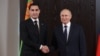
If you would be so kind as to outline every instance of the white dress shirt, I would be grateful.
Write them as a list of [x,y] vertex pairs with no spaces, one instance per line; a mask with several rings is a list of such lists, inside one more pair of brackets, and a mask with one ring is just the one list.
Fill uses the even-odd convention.
[[34,18],[31,17],[31,19],[33,22],[34,24],[34,21],[37,21],[38,28],[40,28],[39,25],[39,18],[34,19]]
[[64,33],[65,27],[63,26],[67,26],[67,37],[66,37],[68,41],[68,39],[70,30],[71,22],[66,23],[68,24],[62,24],[63,30]]

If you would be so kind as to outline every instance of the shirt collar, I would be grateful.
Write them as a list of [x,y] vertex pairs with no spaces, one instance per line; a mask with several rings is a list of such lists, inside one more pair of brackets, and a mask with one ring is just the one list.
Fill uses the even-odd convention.
[[39,18],[34,19],[34,18],[31,17],[31,20],[34,22],[35,21],[39,22]]
[[63,27],[66,25],[68,27],[70,27],[71,23],[72,22],[68,22],[67,24],[63,24],[62,22]]

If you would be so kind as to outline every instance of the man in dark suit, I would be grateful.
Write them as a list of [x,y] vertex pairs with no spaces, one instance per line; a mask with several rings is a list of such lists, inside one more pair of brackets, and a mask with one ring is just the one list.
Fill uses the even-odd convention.
[[82,27],[76,24],[74,24],[70,21],[72,17],[72,14],[70,10],[68,9],[63,9],[62,11],[61,9],[60,16],[61,20],[61,24],[55,27],[54,32],[52,44],[54,48],[51,49],[58,49],[58,52],[59,56],[86,56],[86,49],[85,38],[84,33]]
[[43,23],[39,18],[40,11],[39,6],[40,5],[33,3],[35,4],[31,4],[29,7],[30,18],[27,20],[23,22],[21,22],[20,29],[20,35],[23,41],[23,45],[21,53],[21,56],[44,56],[48,51],[49,53],[49,50],[47,46],[47,28],[46,24]]

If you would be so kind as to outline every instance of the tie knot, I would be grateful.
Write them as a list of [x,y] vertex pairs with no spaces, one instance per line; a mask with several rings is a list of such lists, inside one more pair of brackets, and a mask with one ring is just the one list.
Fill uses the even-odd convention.
[[37,23],[37,21],[34,21],[34,23]]
[[64,27],[65,28],[67,28],[66,24]]
[[34,24],[37,24],[37,21],[34,21]]

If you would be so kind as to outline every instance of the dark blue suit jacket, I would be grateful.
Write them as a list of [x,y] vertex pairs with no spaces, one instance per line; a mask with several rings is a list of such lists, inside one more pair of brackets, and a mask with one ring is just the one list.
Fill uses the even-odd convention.
[[44,54],[39,50],[41,43],[43,45],[47,45],[47,27],[45,23],[44,25],[43,21],[42,23],[40,19],[39,21],[39,26],[40,24],[39,29],[40,27],[39,32],[39,34],[37,33],[34,25],[32,20],[30,19],[27,20],[23,22],[21,22],[20,29],[20,36],[23,41],[23,45],[21,53],[21,56],[44,56]]
[[63,32],[62,25],[58,25],[54,30],[54,34],[53,37],[54,35],[52,43],[53,47],[56,47],[54,48],[59,50],[58,51],[59,56],[86,56],[86,49],[85,38],[83,30],[81,26],[75,24],[71,24],[70,32],[69,33],[68,42],[66,42],[66,37],[64,37]]

